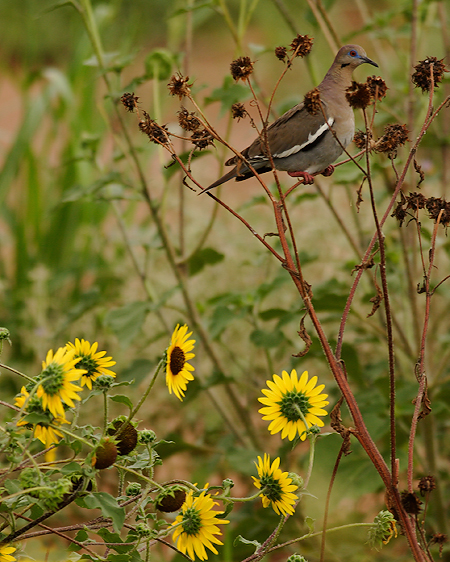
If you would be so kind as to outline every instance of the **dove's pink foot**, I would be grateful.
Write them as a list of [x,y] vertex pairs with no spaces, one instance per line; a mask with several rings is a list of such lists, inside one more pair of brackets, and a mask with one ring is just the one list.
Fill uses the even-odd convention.
[[303,178],[305,186],[306,185],[310,185],[314,183],[314,176],[306,172],[300,171],[297,172],[288,172],[288,175],[292,177],[296,177]]
[[326,177],[331,176],[334,172],[335,167],[333,165],[329,165],[325,170],[321,172],[322,175]]

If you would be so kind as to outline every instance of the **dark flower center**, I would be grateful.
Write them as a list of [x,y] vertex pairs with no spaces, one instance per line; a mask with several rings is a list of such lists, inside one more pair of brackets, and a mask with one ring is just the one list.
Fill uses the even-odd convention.
[[196,535],[200,530],[202,526],[201,518],[199,513],[195,507],[190,507],[184,512],[183,517],[182,524],[183,530],[186,534],[191,535]]
[[272,475],[265,475],[260,478],[262,492],[269,500],[275,502],[281,500],[283,491],[281,486],[278,480],[274,479]]
[[63,366],[55,362],[51,362],[42,372],[40,378],[42,378],[42,386],[46,394],[52,396],[58,394],[63,387],[64,377],[64,371]]
[[81,357],[81,360],[76,364],[76,368],[80,369],[84,369],[88,372],[82,376],[92,377],[97,374],[98,364],[92,357],[84,355],[76,355],[73,357]]
[[176,346],[172,351],[170,355],[170,369],[173,375],[178,375],[183,369],[185,365],[185,355],[183,351],[180,347]]
[[276,403],[280,405],[280,412],[290,422],[298,421],[301,417],[300,412],[305,416],[307,415],[311,407],[308,397],[301,392],[291,391],[285,394],[280,402]]

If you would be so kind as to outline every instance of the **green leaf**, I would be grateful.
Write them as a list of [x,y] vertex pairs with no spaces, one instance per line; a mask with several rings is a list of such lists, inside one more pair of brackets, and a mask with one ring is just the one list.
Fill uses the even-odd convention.
[[276,318],[278,319],[283,317],[290,312],[283,309],[277,308],[271,308],[273,309],[268,309],[259,313],[259,317],[264,321],[268,321]]
[[275,330],[271,332],[258,329],[253,331],[250,335],[250,339],[254,345],[258,347],[267,348],[271,348],[279,346],[285,339],[284,334],[279,330]]
[[341,312],[344,308],[347,300],[348,292],[348,288],[346,284],[340,282],[333,278],[327,281],[318,287],[314,287],[313,294],[314,292],[313,301],[314,306],[317,311],[337,311]]
[[225,256],[221,253],[212,248],[202,248],[193,254],[188,261],[189,275],[193,276],[200,272],[206,265],[214,265],[222,261]]
[[74,473],[81,473],[82,470],[80,465],[77,462],[73,461],[65,465],[61,468],[60,467],[60,472],[64,475],[66,475]]
[[110,399],[115,402],[125,404],[130,410],[130,412],[133,408],[133,404],[129,398],[125,395],[115,395],[113,396],[109,396]]
[[133,302],[115,310],[108,311],[105,317],[105,325],[111,329],[122,343],[125,346],[129,344],[138,334],[145,320],[150,308],[149,303],[137,301],[139,302]]
[[[118,533],[113,533],[106,528],[104,527],[95,532],[107,543],[122,543],[124,542]],[[126,553],[134,547],[132,546],[111,546],[112,549],[119,553]]]
[[251,545],[255,546],[256,548],[257,549],[261,547],[261,543],[255,540],[251,540],[245,539],[242,535],[238,535],[235,539],[233,543],[234,547],[235,546],[240,542],[244,544]]
[[[83,542],[85,541],[90,537],[85,529],[80,529],[74,538],[79,542]],[[76,551],[80,550],[80,546],[74,543],[70,543],[68,546],[68,550],[71,551]]]
[[114,530],[119,533],[122,528],[125,518],[125,509],[119,506],[116,499],[106,492],[92,492],[90,495],[83,498],[86,506],[90,509],[94,509],[97,508],[101,510],[104,517],[111,518]]
[[192,11],[197,10],[207,7],[211,7],[215,3],[214,0],[207,0],[207,1],[197,4],[193,4],[190,6],[186,7],[178,8],[171,13],[168,17],[168,19],[190,12],[194,12]]
[[26,415],[23,419],[28,423],[35,424],[42,423],[46,423],[48,424],[50,420],[49,419],[46,415],[37,413],[31,413]]
[[136,550],[132,550],[134,551],[124,554],[110,554],[108,557],[108,561],[111,562],[142,562],[142,559],[139,554]]
[[146,77],[150,79],[168,80],[172,73],[172,69],[176,63],[174,55],[169,51],[165,49],[156,49],[148,54],[145,60]]
[[305,522],[307,526],[309,529],[310,533],[314,533],[315,519],[309,516],[308,515],[305,519]]
[[217,101],[221,102],[221,115],[230,110],[231,106],[235,103],[245,101],[251,97],[251,93],[248,88],[240,84],[234,82],[233,78],[230,76],[225,76],[222,87],[214,90],[213,91],[210,96],[205,98],[205,106]]
[[226,306],[219,306],[215,308],[209,323],[209,329],[210,335],[214,340],[218,339],[229,323],[234,321],[243,314],[237,314],[237,310],[234,308]]

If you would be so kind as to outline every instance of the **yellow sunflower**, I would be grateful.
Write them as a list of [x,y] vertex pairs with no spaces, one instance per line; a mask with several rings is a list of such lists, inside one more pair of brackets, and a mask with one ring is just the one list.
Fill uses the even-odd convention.
[[173,392],[182,402],[188,382],[193,380],[194,378],[190,371],[194,371],[194,368],[187,361],[195,357],[194,353],[188,353],[194,349],[195,340],[188,340],[192,332],[187,333],[188,329],[187,324],[181,327],[177,324],[171,339],[171,343],[166,352],[166,383],[171,394]]
[[[52,424],[58,427],[64,423],[67,424],[69,423],[64,416],[54,417],[50,412],[44,411],[42,404],[42,399],[35,396],[31,397],[23,385],[20,395],[15,398],[15,405],[22,409],[25,404],[24,413],[28,414],[33,413],[48,416],[48,423],[44,421],[41,421],[33,425],[33,431],[34,437],[38,439],[44,444],[46,448],[51,446],[51,445],[59,442],[59,438],[63,437],[63,435],[57,428],[49,426]],[[22,418],[15,424],[19,427],[31,424]]]
[[192,489],[187,495],[184,503],[181,508],[181,512],[172,524],[175,529],[173,536],[173,541],[176,542],[176,546],[182,553],[187,553],[190,558],[194,560],[196,554],[200,560],[206,560],[208,556],[205,549],[205,546],[217,556],[218,552],[212,543],[222,545],[223,543],[217,539],[215,535],[222,535],[221,530],[216,526],[219,524],[229,524],[228,520],[216,518],[224,512],[213,510],[213,506],[218,505],[204,490],[198,497],[193,497]]
[[0,546],[0,562],[13,562],[17,559],[13,556],[10,555],[17,550],[16,548],[6,545],[2,545],[4,546]]
[[78,381],[82,375],[86,372],[84,369],[77,369],[76,364],[80,361],[80,357],[74,357],[75,350],[67,350],[66,347],[60,347],[54,355],[51,349],[47,354],[46,359],[42,364],[42,371],[38,378],[40,382],[36,394],[37,397],[42,399],[43,409],[51,412],[55,418],[64,417],[64,407],[63,402],[70,407],[75,407],[73,400],[81,400],[78,394],[82,389],[80,386],[73,384],[73,381]]
[[290,376],[286,371],[282,371],[282,378],[275,374],[272,381],[266,381],[269,388],[261,391],[266,396],[257,399],[266,406],[259,410],[265,420],[271,420],[268,429],[272,435],[281,431],[281,439],[287,437],[291,442],[298,433],[301,440],[305,440],[308,430],[313,424],[323,428],[324,422],[317,416],[324,416],[328,414],[323,408],[330,403],[325,399],[329,396],[321,393],[325,385],[315,386],[317,382],[317,376],[312,377],[308,382],[308,371],[303,372],[298,381],[296,370],[292,370]]
[[255,463],[258,472],[259,478],[252,477],[254,481],[254,485],[261,490],[261,496],[264,509],[270,505],[276,513],[284,516],[293,514],[295,504],[298,498],[293,492],[299,487],[292,483],[292,479],[288,476],[288,472],[282,472],[279,467],[280,461],[279,457],[275,459],[271,465],[269,455],[264,454],[264,461],[258,456],[258,463]]
[[92,387],[92,382],[97,379],[100,375],[107,375],[115,378],[117,374],[106,367],[115,366],[116,362],[112,360],[112,357],[103,357],[106,355],[106,351],[101,351],[97,352],[98,342],[95,342],[91,345],[87,340],[75,338],[75,343],[70,342],[66,345],[66,349],[75,351],[74,358],[80,358],[79,364],[78,362],[75,368],[85,370],[85,374],[81,375],[81,386],[86,385],[91,391]]

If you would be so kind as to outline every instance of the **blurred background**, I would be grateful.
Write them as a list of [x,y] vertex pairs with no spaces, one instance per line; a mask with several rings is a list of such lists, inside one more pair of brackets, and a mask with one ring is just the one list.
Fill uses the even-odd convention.
[[[95,342],[117,361],[116,370],[119,381],[135,381],[126,391],[134,402],[142,395],[177,323],[188,324],[196,340],[195,375],[182,404],[167,391],[162,377],[139,414],[139,428],[152,428],[160,438],[175,441],[158,449],[164,464],[156,470],[157,479],[185,478],[200,484],[234,478],[236,496],[251,493],[256,455],[266,452],[281,457],[283,469],[303,473],[308,461],[307,443],[293,450],[277,436],[270,437],[257,411],[260,392],[271,375],[294,368],[318,376],[333,406],[340,396],[309,323],[305,322],[314,344],[302,359],[292,357],[305,347],[297,334],[303,306],[285,271],[239,222],[208,198],[185,188],[179,167],[169,167],[170,155],[139,132],[137,117],[116,104],[125,90],[139,96],[140,108],[176,132],[180,101],[168,94],[167,83],[177,70],[189,76],[195,98],[214,126],[238,149],[244,149],[256,135],[248,120],[231,121],[230,104],[251,99],[247,87],[232,81],[228,67],[235,57],[248,54],[255,63],[254,85],[265,105],[284,67],[274,54],[276,46],[288,46],[298,32],[314,37],[314,47],[307,59],[296,59],[275,94],[273,118],[294,105],[323,78],[341,44],[359,43],[380,68],[359,67],[353,77],[360,82],[376,70],[390,89],[374,115],[374,130],[380,137],[387,122],[406,124],[413,140],[424,120],[429,98],[410,84],[413,65],[431,55],[441,59],[449,55],[449,3],[432,1],[316,0],[119,0],[91,2],[109,78],[99,66],[87,28],[74,2],[0,0],[0,165],[0,324],[10,329],[12,345],[4,344],[1,362],[34,376],[47,352],[79,337]],[[367,193],[359,212],[355,204],[363,176],[349,163],[312,186],[300,187],[291,198],[292,214],[306,279],[313,286],[314,302],[330,340],[334,343],[355,267],[375,231]],[[414,224],[401,228],[393,217],[385,226],[395,324],[400,471],[404,480],[409,427],[417,385],[414,373],[425,300],[414,290],[422,278]],[[449,287],[444,283],[434,300],[427,361],[433,413],[420,424],[415,468],[418,477],[432,472],[440,481],[427,517],[430,532],[445,532],[449,514]],[[346,332],[343,359],[368,427],[387,459],[389,448],[387,354],[382,311],[369,318],[374,290],[369,274],[360,285]],[[384,506],[381,481],[355,440],[352,454],[342,461],[332,493],[329,526],[371,520]],[[315,467],[309,488],[312,496],[303,500],[283,532],[283,538],[306,534],[305,516],[313,517],[321,530],[327,485],[341,442],[337,434],[318,441]],[[422,187],[425,196],[445,197],[449,175],[449,109],[443,111],[428,132],[417,157],[427,178]],[[278,519],[256,501],[232,512],[222,560],[239,560],[252,553],[252,545],[232,546],[235,535],[263,541]],[[220,196],[262,235],[275,231],[270,206],[256,180],[224,185]],[[398,539],[376,554],[368,548],[364,530],[328,534],[326,560],[410,560],[404,539]],[[191,165],[195,176],[204,187],[219,177],[230,152],[219,146],[198,153]],[[393,164],[383,155],[375,155],[372,168],[381,215],[395,183]],[[26,548],[30,555],[57,561],[65,547],[52,537]],[[450,244],[443,229],[439,233],[436,282],[448,274]],[[3,369],[0,380],[2,399],[11,401],[22,383]],[[83,423],[98,424],[100,396],[86,403]],[[318,538],[302,542],[299,551],[312,562],[318,559]],[[105,471],[98,487],[114,494],[117,477],[113,471]],[[140,169],[143,175],[166,238],[143,197]],[[436,92],[435,106],[450,93],[448,77]],[[401,171],[409,147],[399,152],[394,167]],[[416,191],[418,176],[411,172],[405,191]],[[422,229],[425,244],[433,228],[424,215]],[[285,560],[294,549],[273,556],[271,560]],[[155,551],[155,561],[173,555]],[[362,114],[356,113],[357,127],[363,128]],[[256,108],[247,102],[250,113],[257,119]],[[114,414],[127,413],[116,403]]]

